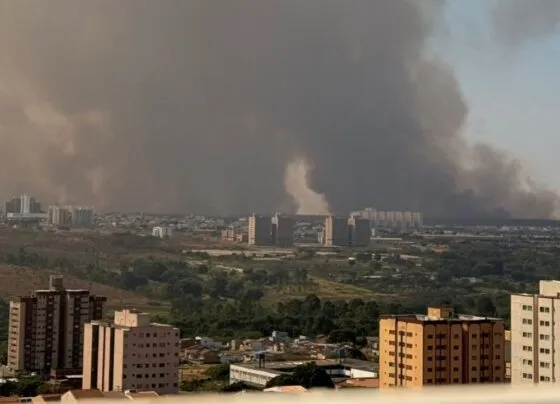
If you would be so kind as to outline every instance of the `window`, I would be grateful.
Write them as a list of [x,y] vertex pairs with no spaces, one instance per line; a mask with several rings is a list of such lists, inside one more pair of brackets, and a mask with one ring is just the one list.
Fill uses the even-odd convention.
[[527,365],[532,366],[533,362],[532,360],[527,359],[523,359],[523,365]]
[[532,338],[533,334],[530,332],[523,332],[522,335],[525,338]]
[[540,348],[539,352],[542,354],[550,354],[550,349],[546,348]]
[[533,310],[532,306],[530,305],[523,305],[522,308],[524,311],[529,311]]
[[540,376],[540,381],[545,382],[550,382],[551,380],[551,378],[547,376]]
[[525,379],[531,380],[533,379],[533,375],[529,373],[523,373],[522,376]]
[[541,313],[548,313],[550,312],[550,308],[548,307],[540,307],[539,310]]
[[524,350],[522,351],[530,352],[534,351],[533,350],[532,346],[526,346],[524,345],[522,349]]
[[544,334],[540,334],[539,339],[540,337],[541,342],[542,340],[546,341],[550,340],[550,335]]
[[540,362],[540,367],[543,368],[550,368],[550,363],[548,362]]
[[548,326],[546,327],[550,326],[550,321],[546,321],[542,320],[539,322],[540,326]]

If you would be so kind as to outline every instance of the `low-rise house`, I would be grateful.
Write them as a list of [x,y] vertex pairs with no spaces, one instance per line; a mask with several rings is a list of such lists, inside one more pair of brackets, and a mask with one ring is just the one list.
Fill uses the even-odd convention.
[[56,403],[60,402],[62,394],[42,394],[37,396],[32,399],[32,404],[39,404]]
[[61,404],[76,404],[81,403],[84,401],[95,399],[101,399],[105,396],[101,391],[93,389],[87,390],[79,390],[70,390],[61,396],[60,400]]

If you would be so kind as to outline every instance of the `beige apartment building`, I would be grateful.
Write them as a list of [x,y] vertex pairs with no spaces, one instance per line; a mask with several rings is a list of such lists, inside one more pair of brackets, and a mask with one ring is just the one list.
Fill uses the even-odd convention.
[[55,205],[51,205],[48,209],[47,223],[51,225],[58,226],[67,226],[71,225],[71,214],[68,208]]
[[115,312],[114,323],[93,321],[85,326],[85,333],[83,353],[84,362],[83,381],[83,390],[96,389],[104,392],[133,390],[142,391],[154,391],[160,394],[173,394],[178,392],[180,338],[178,329],[168,325],[151,323],[149,314],[135,311],[125,310]]
[[102,319],[105,297],[91,295],[88,290],[74,290],[64,289],[63,278],[59,276],[51,276],[48,290],[37,290],[30,296],[20,297],[10,302],[10,310],[8,344],[8,367],[14,371],[34,371],[49,372],[55,369],[74,369],[79,371],[82,367],[83,333],[84,324],[94,319]]
[[353,247],[368,247],[370,244],[371,234],[371,230],[370,221],[367,219],[355,216],[351,216],[348,221],[349,232],[350,236],[350,242],[349,244]]
[[248,245],[261,245],[266,246],[272,244],[272,218],[269,216],[253,215],[248,218]]
[[539,281],[539,294],[517,294],[511,296],[511,383],[516,384],[525,383],[556,382],[560,369],[560,346],[557,342],[557,336],[560,336],[560,281]]
[[427,385],[466,384],[475,383],[503,383],[505,379],[505,330],[503,321],[499,319],[460,315],[453,315],[450,310],[439,308],[429,308],[427,315],[409,315],[381,316],[379,336],[380,344],[380,353],[379,384],[380,388],[399,387],[419,387]]

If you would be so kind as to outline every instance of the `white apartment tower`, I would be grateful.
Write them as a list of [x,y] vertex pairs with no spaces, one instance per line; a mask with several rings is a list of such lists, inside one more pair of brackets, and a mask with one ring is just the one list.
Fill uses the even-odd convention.
[[539,288],[539,294],[534,295],[526,294],[511,295],[511,384],[527,383],[554,382],[560,379],[560,339],[557,343],[556,338],[560,336],[560,281],[540,281]]
[[84,390],[97,389],[104,392],[133,390],[142,391],[154,391],[160,394],[173,394],[178,392],[180,357],[179,359],[180,343],[179,330],[169,325],[151,323],[149,314],[130,310],[116,311],[113,323],[94,321],[85,325],[83,356],[83,379],[82,386]]

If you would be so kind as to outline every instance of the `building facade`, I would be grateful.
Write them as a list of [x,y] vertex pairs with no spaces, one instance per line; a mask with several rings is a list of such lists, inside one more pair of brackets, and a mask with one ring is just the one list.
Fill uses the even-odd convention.
[[164,226],[157,226],[152,228],[152,236],[155,237],[164,239],[167,238],[171,238],[172,236],[172,230],[170,227]]
[[350,241],[350,236],[348,223],[348,219],[344,218],[331,216],[327,216],[325,219],[324,232],[324,246],[348,246]]
[[69,212],[71,222],[74,227],[88,227],[92,226],[93,222],[94,212],[93,208],[78,206],[71,206],[67,208]]
[[271,236],[272,234],[272,244],[282,247],[288,247],[294,245],[294,234],[295,220],[290,217],[278,214],[276,214],[272,219]]
[[353,247],[368,247],[370,244],[371,235],[371,231],[370,220],[362,218],[356,216],[352,216],[348,221],[349,230],[350,236],[350,240],[349,244]]
[[379,384],[380,388],[400,387],[418,387],[428,385],[467,384],[476,383],[505,383],[505,329],[503,321],[499,319],[460,315],[456,316],[446,309],[430,308],[427,315],[410,315],[382,316],[379,329],[380,353]]
[[272,218],[269,216],[253,215],[248,218],[248,226],[247,230],[248,234],[248,245],[260,245],[267,246],[272,244]]
[[71,225],[71,216],[70,211],[66,208],[55,205],[51,205],[48,209],[47,220],[47,224],[55,226],[67,226]]
[[95,321],[85,325],[85,332],[83,352],[84,364],[82,389],[97,389],[104,392],[133,390],[142,391],[154,391],[160,394],[173,394],[178,392],[180,357],[180,341],[179,330],[169,325],[150,323],[150,314],[134,311],[125,310],[115,312],[114,323]]
[[50,288],[46,290],[36,290],[31,296],[21,297],[10,302],[10,311],[8,345],[8,367],[14,371],[34,371],[47,372],[58,369],[74,369],[78,370],[82,368],[83,330],[85,324],[94,319],[101,319],[103,314],[103,306],[106,298],[92,295],[86,290],[69,290],[64,288],[62,276],[50,276]]
[[511,295],[511,380],[512,384],[549,382],[555,382],[560,371],[560,345],[557,341],[557,336],[560,336],[560,281],[541,281],[539,285],[539,293],[535,295],[527,294]]

